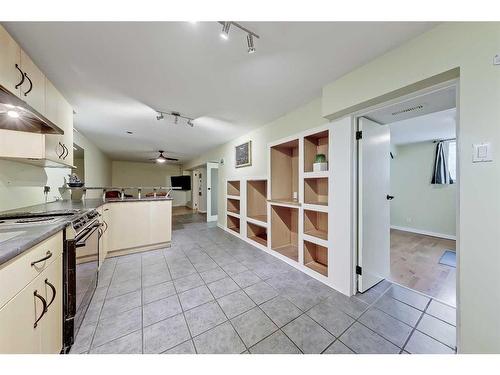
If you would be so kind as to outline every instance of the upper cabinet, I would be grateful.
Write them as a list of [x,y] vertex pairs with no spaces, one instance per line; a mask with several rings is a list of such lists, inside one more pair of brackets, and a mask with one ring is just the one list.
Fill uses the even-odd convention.
[[73,163],[73,110],[71,106],[52,83],[48,80],[42,72],[0,24],[0,85],[7,89],[64,131],[64,134],[48,134],[26,133],[18,131],[0,129],[0,146],[0,158],[6,158],[37,165],[48,167],[71,167]]

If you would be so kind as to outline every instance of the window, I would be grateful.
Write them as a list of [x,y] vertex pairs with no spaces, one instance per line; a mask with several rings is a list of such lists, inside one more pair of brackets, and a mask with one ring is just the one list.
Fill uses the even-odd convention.
[[456,141],[449,141],[451,142],[447,142],[448,146],[448,154],[447,161],[448,167],[450,174],[451,178],[455,183],[456,179]]

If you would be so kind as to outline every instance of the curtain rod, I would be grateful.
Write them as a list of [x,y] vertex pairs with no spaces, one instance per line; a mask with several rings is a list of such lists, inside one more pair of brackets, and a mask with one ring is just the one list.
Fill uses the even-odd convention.
[[456,138],[450,138],[448,139],[434,140],[433,143],[444,142],[452,141],[456,141]]

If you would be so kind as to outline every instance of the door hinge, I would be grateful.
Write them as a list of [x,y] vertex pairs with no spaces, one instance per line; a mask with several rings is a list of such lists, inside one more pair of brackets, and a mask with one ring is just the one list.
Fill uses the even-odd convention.
[[362,131],[356,131],[356,140],[358,140],[362,139]]
[[362,267],[358,266],[356,266],[356,274],[358,275],[362,275]]

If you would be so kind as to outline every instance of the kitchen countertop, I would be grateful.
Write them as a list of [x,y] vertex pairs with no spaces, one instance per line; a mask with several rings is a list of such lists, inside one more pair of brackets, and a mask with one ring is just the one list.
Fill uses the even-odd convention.
[[[86,199],[85,202],[79,201],[63,200],[0,212],[0,215],[28,212],[44,212],[58,210],[65,210],[78,209],[82,210],[79,214],[70,216],[55,223],[47,224],[38,224],[0,227],[0,266],[19,255],[68,226],[73,220],[84,214],[88,210],[95,209],[107,203],[149,201],[164,201],[172,200],[172,198],[158,197],[146,197],[140,199],[136,198],[118,199],[107,199],[105,202],[101,199]],[[2,237],[8,238],[2,242]],[[16,233],[17,235],[11,236]]]

